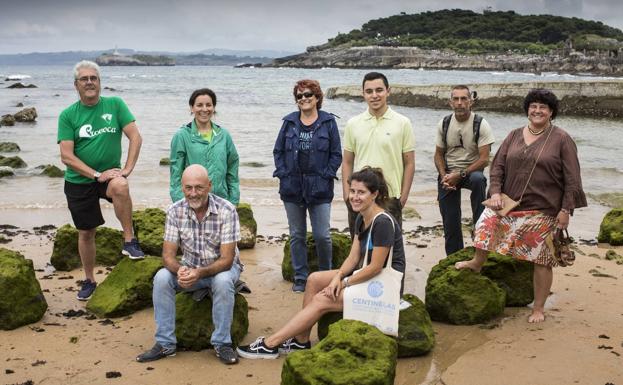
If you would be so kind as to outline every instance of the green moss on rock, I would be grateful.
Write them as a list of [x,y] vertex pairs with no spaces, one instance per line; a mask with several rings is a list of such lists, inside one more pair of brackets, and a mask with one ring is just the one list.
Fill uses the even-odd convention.
[[164,232],[164,227],[166,218],[166,214],[162,209],[156,208],[146,208],[148,209],[135,211],[133,213],[133,223],[135,236],[139,241],[141,248],[145,254],[157,256],[162,255],[162,248]]
[[249,249],[254,247],[256,242],[257,230],[257,224],[254,218],[252,209],[250,204],[246,203],[240,203],[237,207],[237,212],[239,217],[240,225],[241,239],[238,243],[239,249]]
[[12,142],[0,142],[0,152],[19,152],[20,150],[20,148],[16,143]]
[[[176,295],[176,333],[178,348],[184,348],[197,351],[211,347],[210,338],[214,329],[214,325],[212,321],[212,301],[209,296],[198,302],[192,298],[192,293],[187,293],[181,292]],[[248,304],[245,298],[241,294],[236,294],[231,329],[231,337],[234,345],[238,345],[248,331]]]
[[11,157],[1,157],[0,160],[0,166],[7,166],[13,168],[13,169],[18,168],[23,168],[27,167],[27,164],[18,156],[15,156]]
[[58,178],[64,177],[64,171],[60,169],[56,166],[54,165],[48,164],[46,165],[42,165],[37,167],[37,169],[41,169],[42,170],[41,175]]
[[32,260],[24,258],[20,253],[4,248],[0,248],[0,329],[7,330],[11,330],[27,324],[39,321],[43,316],[47,308],[47,303],[35,275]]
[[171,158],[165,157],[163,158],[161,158],[160,162],[159,160],[159,165],[162,166],[169,166],[171,164],[170,159]]
[[0,178],[12,176],[14,176],[14,174],[13,170],[7,167],[1,167],[0,170]]
[[[405,294],[402,299],[412,304],[412,306],[400,311],[398,337],[397,336],[398,358],[420,356],[426,354],[435,346],[435,338],[432,323],[424,304],[420,299],[411,294]],[[318,338],[321,340],[327,336],[330,325],[342,319],[342,312],[330,312],[321,317],[318,323]]]
[[[57,270],[64,271],[69,271],[81,266],[81,262],[78,250],[78,230],[73,226],[66,224],[58,229],[55,237],[52,255],[50,262]],[[106,227],[98,227],[96,231],[96,263],[100,265],[109,266],[115,265],[122,257],[121,252],[123,245],[123,235],[121,231]]]
[[[335,268],[339,268],[343,262],[348,256],[352,243],[349,235],[333,232],[331,233],[332,245],[332,266]],[[292,282],[294,279],[294,272],[291,261],[290,248],[290,239],[289,236],[286,240],[284,247],[284,256],[282,262],[282,277],[286,280]],[[315,242],[311,233],[308,233],[306,238],[308,270],[311,273],[318,270],[318,261],[315,250]]]
[[615,246],[623,245],[623,208],[616,208],[607,213],[601,223],[598,238],[598,242],[605,243]]
[[98,285],[93,295],[87,304],[87,309],[99,317],[118,317],[128,315],[152,305],[153,277],[162,266],[162,258],[149,256],[141,260],[132,260],[127,257],[119,262],[103,282]]
[[362,385],[389,385],[394,383],[395,372],[397,359],[397,347],[396,340],[383,334],[376,328],[359,321],[347,320],[342,320],[331,325],[327,337],[310,349],[289,354],[284,362],[281,375],[282,385],[349,385],[353,384]]

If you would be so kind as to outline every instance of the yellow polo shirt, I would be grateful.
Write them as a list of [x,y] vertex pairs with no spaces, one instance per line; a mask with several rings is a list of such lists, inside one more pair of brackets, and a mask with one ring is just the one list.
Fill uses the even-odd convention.
[[412,126],[408,118],[388,108],[384,115],[378,119],[367,111],[350,119],[345,127],[344,144],[344,149],[354,154],[354,161],[353,172],[358,171],[365,166],[378,167],[382,169],[385,179],[388,184],[389,196],[399,198],[404,172],[403,153],[413,151],[415,144]]

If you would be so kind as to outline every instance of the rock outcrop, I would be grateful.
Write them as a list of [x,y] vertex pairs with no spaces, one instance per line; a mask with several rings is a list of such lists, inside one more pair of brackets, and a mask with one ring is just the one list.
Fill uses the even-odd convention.
[[34,107],[30,107],[22,110],[13,115],[16,121],[21,122],[33,122],[35,121],[37,117],[37,113],[35,108]]
[[27,324],[39,321],[43,316],[47,308],[47,303],[35,275],[33,264],[32,260],[24,258],[20,253],[0,247],[0,329],[7,330],[11,330]]
[[12,169],[8,167],[0,167],[0,178],[9,177],[9,176],[13,176],[15,175]]
[[395,372],[397,360],[397,345],[395,339],[382,334],[378,329],[359,321],[347,320],[342,320],[331,325],[327,337],[310,349],[292,353],[288,355],[282,367],[281,380],[281,385],[338,385],[354,384],[361,385],[390,385],[394,383]]
[[20,82],[16,82],[18,83],[14,83],[7,87],[5,88],[14,89],[33,88],[37,88],[37,86],[33,84],[27,84]]
[[60,178],[64,177],[64,171],[60,169],[56,166],[54,165],[49,164],[45,165],[41,165],[36,167],[36,169],[38,169],[42,170],[40,175],[56,178]]
[[5,157],[0,155],[0,166],[4,166],[14,168],[12,169],[19,168],[23,168],[27,167],[27,164],[18,156],[9,157]]
[[[211,335],[214,330],[214,325],[212,321],[212,299],[208,296],[200,301],[194,301],[192,293],[185,293],[181,292],[176,295],[176,334],[178,347],[196,351],[212,347],[210,340]],[[248,304],[245,298],[240,294],[236,294],[231,331],[231,337],[234,345],[238,345],[242,340],[248,331]]]
[[598,242],[607,243],[611,244],[613,246],[623,245],[623,208],[616,208],[607,213],[601,223],[598,238]]
[[18,152],[21,150],[20,148],[16,143],[12,142],[0,142],[0,152]]
[[4,114],[0,119],[0,126],[14,126],[15,122],[15,118],[10,114]]
[[144,253],[148,255],[161,256],[164,232],[164,227],[166,218],[166,214],[162,209],[156,208],[149,208],[142,210],[134,211],[132,217],[135,237],[137,238]]
[[[73,226],[66,224],[58,229],[55,236],[53,250],[50,262],[57,270],[64,271],[69,271],[81,266],[81,262],[78,250],[78,230]],[[97,228],[95,240],[96,244],[96,263],[100,265],[113,266],[117,264],[122,257],[121,252],[123,245],[123,235],[121,231],[101,226]]]
[[119,317],[131,314],[141,309],[152,306],[153,277],[162,266],[162,258],[148,256],[141,260],[132,260],[126,257],[121,260],[104,280],[99,284],[87,304],[87,309],[99,317]]
[[249,249],[254,247],[256,242],[257,230],[257,223],[254,218],[252,209],[250,204],[246,203],[241,203],[236,207],[239,218],[240,226],[241,239],[238,243],[239,249]]
[[[348,256],[351,246],[351,240],[349,236],[341,233],[331,232],[332,246],[332,265],[334,268],[338,268]],[[289,236],[284,245],[284,256],[282,262],[282,276],[285,280],[293,282],[294,278],[294,272],[291,261]],[[310,274],[315,271],[318,271],[318,262],[316,254],[315,242],[311,233],[308,233],[306,237],[308,270]]]
[[[419,356],[426,354],[435,346],[435,339],[434,332],[431,320],[423,302],[415,296],[411,294],[404,294],[403,299],[411,304],[411,306],[400,311],[399,318],[399,327],[397,340],[398,354],[399,358]],[[342,319],[343,312],[332,312],[326,314],[319,320],[317,329],[319,341],[323,339],[327,336],[330,325]]]
[[171,158],[165,157],[160,159],[159,164],[161,166],[169,166],[171,164],[170,159]]

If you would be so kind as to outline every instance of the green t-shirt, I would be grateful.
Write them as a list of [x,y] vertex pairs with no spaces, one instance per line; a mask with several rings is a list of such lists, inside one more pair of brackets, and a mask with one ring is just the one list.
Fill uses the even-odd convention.
[[[134,117],[123,100],[117,97],[100,97],[99,102],[93,106],[87,106],[78,101],[64,110],[59,116],[57,142],[74,141],[74,154],[82,161],[95,170],[101,172],[113,168],[120,168],[122,129],[128,124],[134,121]],[[79,184],[92,183],[93,179],[85,177],[68,166],[64,178],[69,182]]]

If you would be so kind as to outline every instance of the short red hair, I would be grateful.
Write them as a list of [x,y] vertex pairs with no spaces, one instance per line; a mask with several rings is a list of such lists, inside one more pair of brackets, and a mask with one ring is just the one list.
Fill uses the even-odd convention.
[[321,108],[323,100],[323,94],[319,82],[315,80],[304,79],[296,82],[296,83],[293,89],[293,94],[295,102],[297,102],[296,96],[298,91],[303,91],[304,89],[308,89],[315,95],[317,99],[317,103],[316,107],[319,111]]

